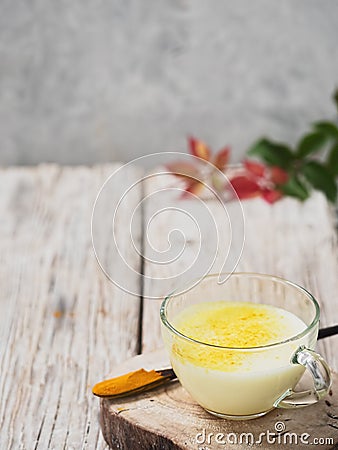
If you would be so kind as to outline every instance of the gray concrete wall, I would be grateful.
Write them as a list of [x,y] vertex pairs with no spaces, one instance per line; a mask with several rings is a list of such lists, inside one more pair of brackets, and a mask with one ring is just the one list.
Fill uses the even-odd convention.
[[338,80],[338,0],[332,0],[169,0],[0,0],[0,164],[33,164],[42,161],[54,161],[73,164],[115,160],[127,160],[150,152],[186,150],[185,136],[191,133],[209,142],[215,149],[229,143],[233,146],[234,160],[238,160],[252,141],[263,134],[293,143],[314,119],[334,116],[334,108],[329,98]]

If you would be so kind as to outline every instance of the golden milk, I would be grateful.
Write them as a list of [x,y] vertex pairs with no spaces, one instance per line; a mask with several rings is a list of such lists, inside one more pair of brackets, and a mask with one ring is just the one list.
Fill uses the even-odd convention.
[[283,393],[297,384],[304,370],[302,366],[292,364],[290,360],[300,344],[300,341],[289,341],[279,345],[271,345],[283,342],[305,330],[307,326],[297,316],[285,310],[270,305],[241,302],[218,301],[195,304],[182,310],[172,321],[174,328],[191,340],[184,339],[176,335],[171,342],[171,361],[174,369],[183,385],[196,401],[208,410],[235,416],[256,414],[271,409],[274,403]]

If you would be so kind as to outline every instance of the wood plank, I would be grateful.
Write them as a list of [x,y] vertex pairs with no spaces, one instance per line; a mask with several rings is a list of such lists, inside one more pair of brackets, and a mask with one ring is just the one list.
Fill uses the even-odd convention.
[[[245,243],[243,252],[236,270],[241,271],[268,273],[284,277],[302,285],[315,295],[321,306],[321,326],[338,324],[338,250],[334,211],[320,193],[314,193],[310,199],[303,203],[288,197],[270,206],[261,199],[253,199],[242,202],[245,221]],[[151,236],[153,247],[160,248],[166,240],[168,230],[179,229],[187,236],[188,251],[182,253],[176,263],[166,265],[147,262],[149,246],[145,245],[145,264],[144,271],[148,278],[145,280],[146,292],[152,292],[152,279],[176,274],[192,261],[192,255],[197,254],[200,243],[204,250],[204,257],[208,260],[217,256],[209,273],[218,272],[223,267],[224,251],[229,245],[231,234],[228,222],[220,203],[212,199],[205,199],[206,212],[210,210],[215,221],[220,238],[221,251],[215,254],[213,244],[212,234],[200,242],[200,237],[180,216],[174,209],[168,209],[165,214],[158,214],[157,221],[152,222]],[[143,353],[161,347],[159,312],[161,300],[156,301],[145,298],[143,314]],[[145,184],[145,191],[148,195],[161,189],[165,192],[160,196],[149,196],[149,200],[145,207],[145,223],[147,224],[152,216],[166,206],[166,195],[172,203],[172,191],[167,188],[173,185],[173,180],[169,177],[154,177]],[[235,250],[231,254],[233,258],[226,263],[226,268],[232,268],[242,246],[241,233],[236,233],[236,227],[241,226],[236,205],[228,203],[226,207],[232,223]],[[318,347],[334,369],[338,370],[338,335],[321,342]],[[194,215],[194,201],[180,200],[176,191],[176,203],[179,208]],[[161,293],[163,297],[177,286],[165,282]],[[205,270],[202,264],[198,261],[197,272]]]
[[[314,439],[323,439],[320,449],[334,449],[338,442],[338,377],[335,373],[331,394],[327,398],[312,406],[298,410],[287,410],[277,409],[258,419],[247,421],[230,421],[217,418],[204,411],[187,393],[176,380],[164,386],[142,394],[114,400],[103,399],[101,403],[101,421],[103,433],[111,448],[116,450],[129,449],[193,450],[200,449],[234,449],[239,450],[245,447],[265,449],[307,448],[317,441]],[[116,367],[114,375],[134,370],[141,367],[148,369],[164,367],[169,363],[165,352],[157,352],[140,355]],[[307,440],[308,444],[300,442],[301,436]],[[284,432],[277,438],[276,429]],[[220,433],[222,437],[215,438]]]
[[[2,169],[0,177],[0,286],[0,337],[1,341],[0,364],[0,448],[16,449],[103,449],[107,447],[100,432],[97,420],[100,402],[91,395],[91,386],[108,373],[113,365],[135,354],[138,348],[139,305],[140,299],[120,290],[109,282],[98,267],[91,244],[90,222],[93,205],[96,195],[103,182],[118,166],[112,165],[90,168],[63,168],[53,165],[42,165],[35,168],[18,168]],[[129,245],[126,250],[133,264],[138,270],[128,281],[130,289],[140,291],[140,259]],[[109,212],[119,199],[120,193],[117,189],[106,202],[105,209]],[[130,209],[140,201],[141,191],[138,187],[129,198]],[[136,169],[129,169],[126,174],[126,183],[131,183],[140,176]],[[122,219],[116,230],[117,238],[124,243],[125,227]],[[99,220],[98,232],[106,233],[107,218],[103,215],[101,229]],[[107,256],[113,258],[110,242],[103,236],[107,246]],[[136,215],[135,220],[141,230],[141,215]],[[125,222],[129,219],[125,210]]]

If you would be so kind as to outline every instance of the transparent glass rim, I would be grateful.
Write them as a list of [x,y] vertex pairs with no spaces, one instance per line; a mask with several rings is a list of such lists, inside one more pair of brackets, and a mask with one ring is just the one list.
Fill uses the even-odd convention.
[[[166,296],[161,305],[160,312],[160,317],[163,324],[165,326],[174,334],[187,341],[212,348],[218,349],[233,350],[245,352],[255,350],[261,350],[279,346],[288,343],[299,340],[308,334],[318,324],[320,316],[320,310],[318,302],[312,294],[303,287],[284,278],[273,275],[256,273],[254,272],[236,272],[229,274],[231,273],[210,274],[204,277],[201,281],[202,283],[205,279],[218,278],[222,276],[249,277],[254,277],[277,282],[279,283],[295,289],[304,294],[311,301],[315,308],[315,315],[312,321],[302,332],[284,340],[266,345],[250,347],[233,347],[221,346],[197,340],[185,335],[175,328],[169,321],[166,316],[167,307],[170,300],[183,294],[181,289],[177,295],[174,294],[179,291],[174,290]],[[193,288],[193,290],[197,288],[198,284]]]

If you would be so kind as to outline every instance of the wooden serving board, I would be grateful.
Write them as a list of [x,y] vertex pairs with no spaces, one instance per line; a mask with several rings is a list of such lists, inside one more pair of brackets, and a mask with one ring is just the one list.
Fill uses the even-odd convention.
[[[178,381],[173,381],[150,392],[114,400],[101,399],[100,421],[104,438],[110,447],[117,450],[147,450],[151,449],[168,450],[199,450],[228,449],[237,450],[247,446],[265,449],[307,448],[319,441],[321,450],[338,448],[338,376],[334,372],[332,389],[327,398],[312,406],[295,410],[287,410],[277,409],[261,418],[245,421],[231,421],[216,418],[203,410],[182,387]],[[142,367],[148,369],[169,367],[169,362],[164,349],[154,352],[137,356],[127,361],[115,369],[111,375],[116,376]]]

